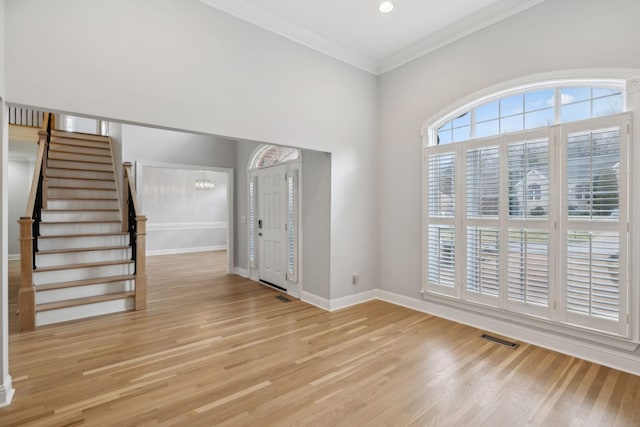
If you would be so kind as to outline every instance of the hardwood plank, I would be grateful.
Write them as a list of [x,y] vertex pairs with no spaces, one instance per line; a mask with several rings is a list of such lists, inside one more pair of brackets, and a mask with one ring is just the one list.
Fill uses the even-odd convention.
[[[127,312],[42,327],[33,332],[19,334],[17,315],[10,318],[10,368],[17,390],[12,406],[0,410],[0,426],[46,425],[235,425],[258,426],[319,425],[479,426],[548,425],[640,426],[640,378],[524,343],[514,350],[479,338],[483,331],[379,301],[373,301],[330,313],[296,300],[286,303],[277,300],[278,291],[226,272],[225,252],[202,253],[148,257],[148,310]],[[9,310],[17,309],[18,262],[9,262]]]

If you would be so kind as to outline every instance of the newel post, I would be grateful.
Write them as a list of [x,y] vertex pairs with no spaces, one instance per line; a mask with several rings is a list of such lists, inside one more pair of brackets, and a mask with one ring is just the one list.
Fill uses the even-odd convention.
[[136,231],[136,265],[135,284],[136,288],[135,297],[135,310],[146,310],[147,292],[146,257],[146,216],[142,215],[136,217],[137,228]]
[[33,283],[33,243],[32,226],[34,219],[27,217],[21,217],[19,221],[20,227],[20,245],[21,267],[21,279],[19,293],[19,303],[20,323],[22,331],[30,331],[35,330],[35,289]]

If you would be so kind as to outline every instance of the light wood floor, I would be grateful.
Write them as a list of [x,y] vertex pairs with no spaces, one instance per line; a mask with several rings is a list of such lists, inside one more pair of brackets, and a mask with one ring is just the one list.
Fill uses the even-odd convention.
[[[379,301],[329,313],[299,301],[281,302],[275,291],[239,277],[224,274],[224,253],[149,257],[149,310],[112,315],[40,328],[32,333],[16,333],[17,319],[11,318],[10,368],[17,391],[12,406],[0,410],[0,426],[42,425],[185,426],[379,426],[432,425],[455,426],[578,426],[640,426],[640,378],[526,344],[514,350],[478,338],[482,331]],[[11,305],[15,307],[16,265],[11,265]]]

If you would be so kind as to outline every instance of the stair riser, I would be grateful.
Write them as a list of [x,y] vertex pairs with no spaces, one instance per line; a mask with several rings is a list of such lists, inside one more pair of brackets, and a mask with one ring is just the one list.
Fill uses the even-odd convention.
[[36,326],[40,326],[55,323],[107,314],[132,310],[134,306],[133,296],[129,298],[79,306],[41,312],[36,314]]
[[84,154],[69,153],[56,151],[49,151],[49,160],[60,160],[69,161],[86,162],[93,163],[106,164],[111,165],[112,163],[111,157],[99,156]]
[[47,207],[49,209],[75,209],[79,210],[104,209],[118,209],[119,205],[117,200],[84,200],[62,199],[56,199],[52,200],[48,200]]
[[122,225],[119,223],[68,223],[48,224],[42,223],[40,226],[40,230],[41,236],[63,235],[109,233],[120,232]]
[[63,301],[80,298],[98,296],[113,293],[133,291],[135,287],[133,280],[125,281],[82,286],[70,288],[50,290],[38,290],[36,286],[36,304],[42,304],[54,302]]
[[87,263],[112,261],[131,260],[131,251],[129,247],[125,249],[99,250],[81,252],[46,254],[36,254],[36,266],[41,267],[60,266],[65,265]]
[[44,211],[43,209],[42,214],[43,221],[64,221],[68,222],[83,221],[117,221],[121,219],[121,215],[119,211],[74,211],[70,212],[58,211]]
[[81,179],[59,178],[49,178],[48,181],[49,186],[54,187],[92,188],[98,188],[112,190],[116,190],[115,181],[105,181],[91,180]]
[[40,272],[36,269],[33,275],[34,285],[57,283],[92,279],[98,277],[106,277],[133,274],[134,269],[133,264],[120,264],[116,265],[79,268],[63,270]]
[[87,170],[87,171],[64,169],[57,169],[50,167],[48,168],[47,173],[49,180],[51,180],[58,177],[84,179],[89,178],[114,180],[114,175],[112,171],[103,172]]
[[38,240],[38,246],[40,250],[66,249],[98,247],[111,246],[120,246],[129,244],[129,235],[111,235],[109,236],[93,236],[75,237],[53,238],[40,237]]
[[55,152],[73,153],[74,154],[89,155],[110,156],[111,153],[108,147],[100,148],[89,147],[67,144],[61,144],[53,142],[50,145],[50,153]]
[[49,159],[47,164],[48,168],[58,168],[80,170],[93,171],[97,171],[112,172],[114,167],[110,164],[88,163],[76,161],[69,161],[61,160]]
[[117,191],[112,189],[103,189],[105,190],[97,189],[89,189],[57,188],[52,188],[50,187],[48,191],[48,196],[56,198],[63,198],[67,197],[72,198],[113,199],[117,199]]

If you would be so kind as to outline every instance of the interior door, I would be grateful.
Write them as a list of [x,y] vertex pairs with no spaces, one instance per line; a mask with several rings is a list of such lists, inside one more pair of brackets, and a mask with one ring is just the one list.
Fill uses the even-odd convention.
[[258,171],[258,243],[259,251],[258,255],[259,273],[259,279],[282,288],[286,288],[287,248],[286,215],[287,211],[286,172],[286,165],[265,168]]

